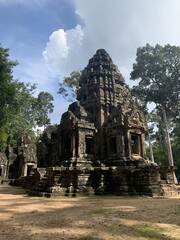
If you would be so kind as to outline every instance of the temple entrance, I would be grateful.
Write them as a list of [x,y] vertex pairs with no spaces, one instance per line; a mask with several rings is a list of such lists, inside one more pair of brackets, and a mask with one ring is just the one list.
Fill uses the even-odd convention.
[[86,154],[93,154],[93,139],[90,137],[86,137],[85,142],[86,140]]
[[13,178],[13,177],[15,173],[14,168],[11,164],[9,167],[8,179],[9,177],[9,179]]
[[71,137],[66,137],[64,143],[63,149],[64,151],[63,150],[64,154],[63,155],[68,158],[69,157],[73,156],[72,155],[72,148],[71,141]]
[[0,178],[2,175],[2,169],[0,167]]
[[27,175],[30,175],[31,170],[32,172],[33,165],[28,165],[27,168]]
[[112,139],[111,137],[109,142],[110,148],[110,153],[112,154],[116,154],[117,152],[117,142],[116,137],[112,137]]
[[140,155],[140,156],[142,155],[141,140],[141,136],[142,135],[138,134],[131,133],[131,154],[134,155],[132,154],[136,155]]

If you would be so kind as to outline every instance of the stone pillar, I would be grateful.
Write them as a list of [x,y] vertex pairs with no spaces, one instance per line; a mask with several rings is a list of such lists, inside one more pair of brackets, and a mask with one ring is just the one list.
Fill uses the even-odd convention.
[[127,144],[128,147],[127,152],[127,156],[129,156],[130,157],[132,153],[131,150],[131,143],[132,145],[131,140],[131,135],[129,131],[127,133],[127,143],[124,144]]
[[85,141],[85,137],[83,132],[81,131],[79,131],[78,135],[79,133],[79,141],[78,150],[78,154],[80,158],[84,157],[85,149],[85,144],[84,146]]
[[75,139],[75,135],[73,134],[71,139],[72,145],[71,143],[72,149],[72,156],[73,158],[76,157],[76,152]]
[[22,175],[20,176],[24,176],[22,177],[27,176],[27,164],[26,162],[22,168]]
[[2,175],[3,177],[7,177],[7,167],[8,166],[4,165],[3,170],[3,174]]
[[140,144],[141,146],[140,145],[141,149],[141,154],[144,159],[146,156],[145,143],[144,145],[145,139],[145,134],[141,134]]

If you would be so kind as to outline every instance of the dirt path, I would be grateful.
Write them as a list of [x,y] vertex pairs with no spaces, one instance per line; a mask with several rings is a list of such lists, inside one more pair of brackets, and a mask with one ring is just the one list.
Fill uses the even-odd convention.
[[44,198],[30,197],[26,195],[24,190],[16,187],[4,186],[0,186],[0,240],[50,240],[70,239],[83,240],[98,240],[102,239],[113,240],[125,239],[132,240],[176,240],[180,239],[180,198],[168,198],[164,199],[144,198],[99,197],[83,198],[68,198],[64,197],[58,198]]

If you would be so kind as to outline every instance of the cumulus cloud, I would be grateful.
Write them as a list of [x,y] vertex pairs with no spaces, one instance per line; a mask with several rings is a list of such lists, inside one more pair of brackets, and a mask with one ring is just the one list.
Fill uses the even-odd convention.
[[81,48],[81,44],[83,37],[83,31],[80,25],[76,25],[75,29],[68,30],[66,31],[62,29],[60,29],[57,31],[53,32],[49,39],[49,41],[46,46],[46,48],[43,52],[43,55],[45,59],[49,66],[50,70],[56,74],[56,75],[60,75],[62,77],[69,73],[69,70],[70,72],[72,68],[74,68],[78,67],[77,60],[78,54]]
[[149,1],[139,0],[125,0],[127,1],[119,0],[90,0],[74,0],[76,12],[84,21],[84,26],[77,25],[76,28],[67,30],[60,29],[52,33],[44,51],[43,55],[51,70],[57,75],[61,75],[61,79],[72,71],[81,69],[86,66],[89,58],[100,48],[105,48],[119,68],[122,73],[125,77],[127,82],[132,66],[132,64],[135,60],[135,56],[137,47],[143,46],[147,43],[154,45],[158,43],[162,45],[169,43],[173,45],[180,45],[180,34],[179,27],[180,17],[179,13],[180,5],[180,0],[175,0],[171,1],[167,0],[153,0]]

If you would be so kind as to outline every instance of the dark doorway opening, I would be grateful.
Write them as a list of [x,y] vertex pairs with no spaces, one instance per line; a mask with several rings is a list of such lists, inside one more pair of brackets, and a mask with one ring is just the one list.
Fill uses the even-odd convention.
[[141,135],[139,134],[131,134],[131,154],[136,154],[141,155]]
[[89,137],[86,137],[86,154],[93,154],[93,139]]
[[27,175],[30,175],[31,171],[32,171],[33,165],[28,165],[27,168]]
[[110,137],[110,153],[112,154],[116,154],[117,152],[117,141],[116,137],[112,137],[111,139]]
[[2,176],[2,169],[0,167],[0,176]]
[[72,156],[71,141],[71,137],[66,137],[64,144],[64,155],[67,157],[71,157]]

